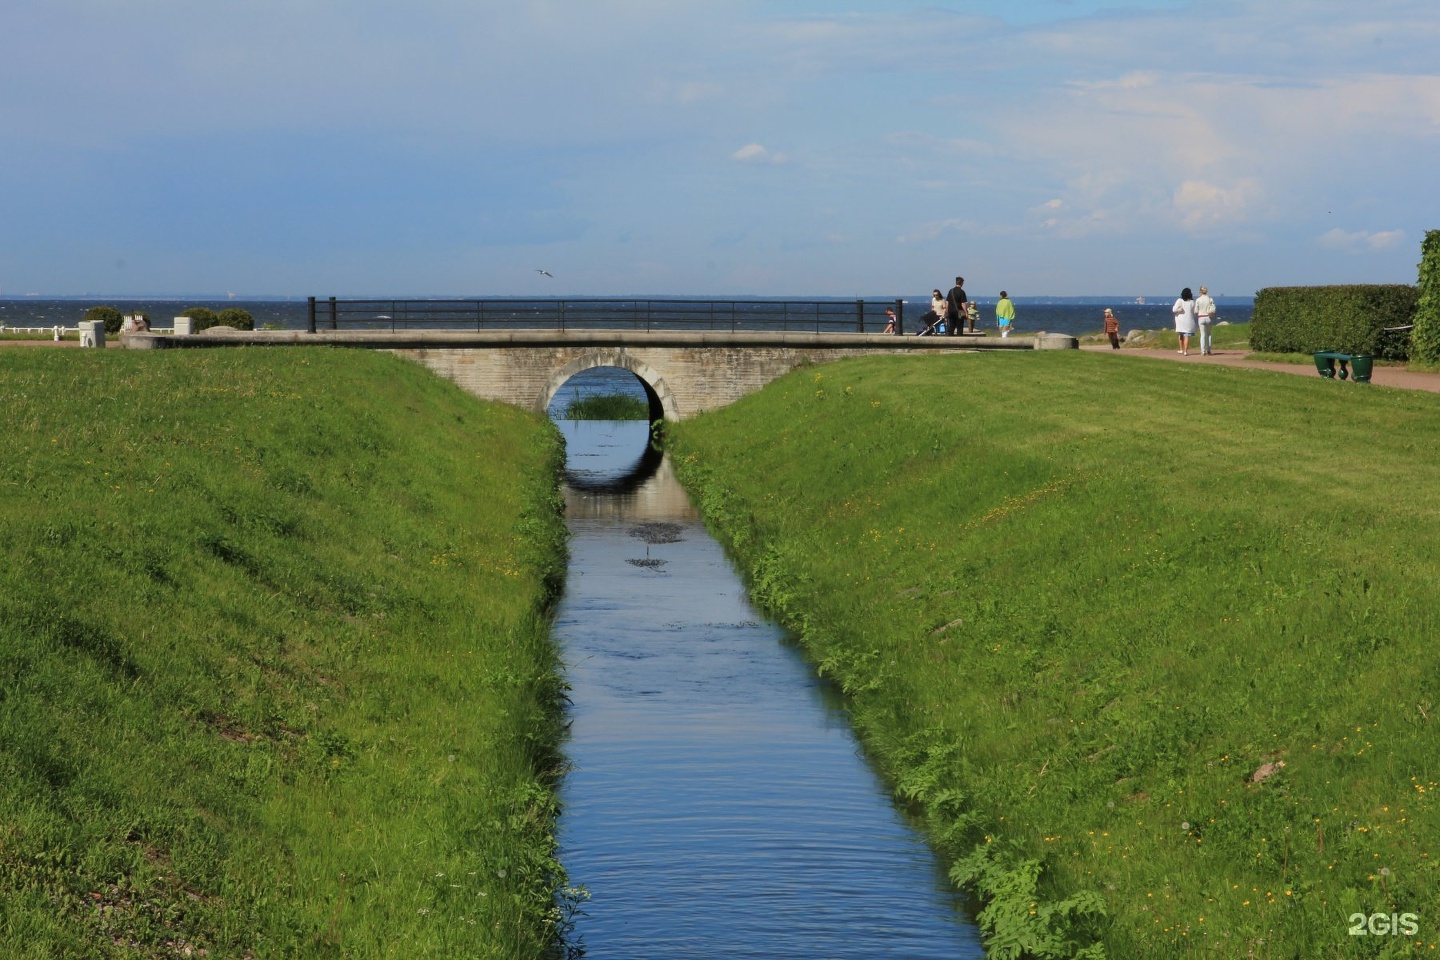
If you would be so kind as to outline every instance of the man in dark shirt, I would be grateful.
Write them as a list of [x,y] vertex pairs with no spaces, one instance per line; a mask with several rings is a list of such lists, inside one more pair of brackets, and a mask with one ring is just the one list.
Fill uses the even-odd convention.
[[954,285],[947,294],[947,328],[952,335],[958,335],[964,326],[969,322],[969,332],[974,333],[973,321],[968,320],[968,299],[963,286],[964,278],[957,276]]

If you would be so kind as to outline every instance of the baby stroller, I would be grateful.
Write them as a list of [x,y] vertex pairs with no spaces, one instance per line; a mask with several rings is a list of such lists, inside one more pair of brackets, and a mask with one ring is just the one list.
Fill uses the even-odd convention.
[[942,314],[938,314],[933,311],[929,311],[920,318],[923,327],[916,336],[943,335],[946,331],[946,317]]

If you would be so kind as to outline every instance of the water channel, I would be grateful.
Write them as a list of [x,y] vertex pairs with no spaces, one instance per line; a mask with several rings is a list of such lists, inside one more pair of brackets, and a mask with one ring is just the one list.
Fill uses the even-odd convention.
[[562,855],[571,883],[589,890],[571,942],[591,960],[680,960],[684,958],[982,958],[978,934],[926,845],[907,823],[858,749],[841,702],[813,673],[783,632],[750,608],[743,585],[717,542],[708,535],[664,459],[650,450],[644,422],[559,421],[568,445],[567,505],[571,555],[567,586],[554,626],[572,687],[570,772],[563,788]]

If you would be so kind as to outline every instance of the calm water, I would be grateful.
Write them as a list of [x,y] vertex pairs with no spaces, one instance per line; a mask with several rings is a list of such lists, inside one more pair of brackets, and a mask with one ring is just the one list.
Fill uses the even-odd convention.
[[572,685],[571,773],[565,782],[560,844],[570,880],[592,894],[576,926],[577,941],[591,960],[679,960],[683,958],[962,958],[983,956],[976,933],[926,845],[908,825],[860,754],[841,703],[816,678],[780,629],[751,610],[742,584],[717,543],[709,537],[663,459],[642,456],[647,431],[644,423],[560,422],[569,446],[571,562],[555,629]]
[[[305,329],[307,322],[307,303],[302,300],[98,300],[78,299],[0,298],[0,324],[11,326],[75,326],[89,307],[105,302],[127,313],[140,312],[150,316],[152,326],[165,327],[188,307],[206,307],[217,312],[231,306],[250,310],[258,327],[270,324],[283,329]],[[1023,334],[1040,330],[1078,335],[1101,332],[1103,307],[1112,307],[1121,321],[1122,331],[1172,327],[1171,297],[1147,297],[1144,305],[1133,303],[1134,297],[1098,298],[1016,298],[1016,332]],[[1221,298],[1217,298],[1220,319],[1246,323],[1252,314],[1253,298]],[[919,318],[928,308],[928,295],[910,298],[905,306],[906,332],[912,333],[919,329]],[[994,329],[994,298],[979,297],[982,326]]]

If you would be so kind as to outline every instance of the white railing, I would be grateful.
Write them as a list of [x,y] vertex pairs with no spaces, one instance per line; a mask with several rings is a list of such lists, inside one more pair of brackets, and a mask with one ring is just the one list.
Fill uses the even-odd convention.
[[[18,333],[33,334],[37,333],[50,334],[54,340],[59,341],[65,336],[73,336],[79,334],[81,331],[79,326],[56,325],[52,326],[19,326],[0,323],[0,334],[11,333]],[[173,327],[151,327],[147,332],[154,333],[171,334],[175,332]]]

